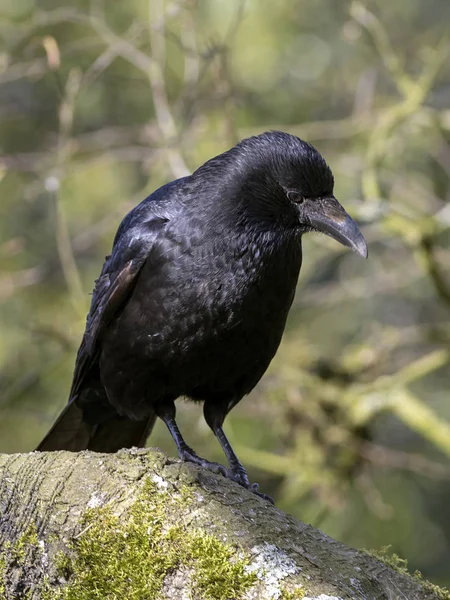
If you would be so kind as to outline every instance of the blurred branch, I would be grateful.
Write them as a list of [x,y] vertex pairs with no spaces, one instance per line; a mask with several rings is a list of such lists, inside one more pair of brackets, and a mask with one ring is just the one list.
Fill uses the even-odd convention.
[[[196,85],[199,79],[200,71],[200,62],[197,49],[197,44],[195,24],[191,14],[186,11],[184,25],[181,34],[181,42],[185,48],[190,48],[190,51],[184,51],[184,71],[183,76],[184,84],[183,89],[193,89]],[[178,40],[178,36],[175,36]]]
[[[87,227],[73,236],[71,243],[72,249],[76,256],[88,252],[107,231],[111,230],[120,220],[123,213],[135,206],[142,198],[145,193],[145,190],[140,189],[126,201],[118,204],[113,210],[100,220]],[[47,261],[28,269],[14,272],[0,277],[0,298],[5,300],[15,294],[19,289],[43,283],[52,275],[56,266],[53,261]],[[42,185],[39,181],[39,189]],[[86,300],[83,295],[83,303]]]
[[367,163],[362,176],[362,185],[365,198],[378,198],[382,196],[378,180],[377,169],[384,155],[392,133],[407,119],[418,112],[428,95],[440,69],[445,62],[449,52],[447,37],[442,38],[441,42],[434,48],[428,48],[428,56],[420,76],[414,80],[407,75],[392,47],[386,32],[382,24],[362,3],[352,2],[350,9],[350,13],[353,18],[368,31],[372,38],[378,53],[403,98],[399,103],[393,105],[382,112],[380,120],[370,135],[367,150]]
[[370,475],[367,471],[361,471],[356,478],[355,481],[357,487],[360,491],[365,502],[369,509],[377,518],[382,520],[394,518],[394,512],[392,507],[384,501],[381,493],[377,486]]
[[109,46],[103,53],[99,55],[86,71],[83,74],[83,86],[86,86],[90,84],[104,71],[109,67],[120,54],[117,48],[113,46]]
[[[70,142],[71,156],[77,159],[66,166],[66,172],[75,172],[86,169],[94,161],[103,161],[115,156],[121,159],[126,157],[130,160],[142,161],[148,159],[156,151],[151,146],[157,146],[158,130],[156,124],[149,123],[145,126],[118,126],[106,127],[96,130],[73,135]],[[42,145],[42,149],[36,152],[18,153],[0,156],[0,164],[10,171],[34,172],[38,174],[49,170],[54,163],[54,154],[57,153],[59,140],[52,133]],[[83,76],[83,86],[86,81]]]
[[398,273],[394,274],[389,272],[385,273],[381,272],[374,276],[373,287],[367,285],[367,278],[362,276],[349,277],[344,283],[340,278],[334,281],[318,284],[311,283],[294,301],[294,306],[307,306],[314,302],[316,306],[331,307],[343,302],[348,302],[355,299],[371,298],[388,294],[392,292],[399,292],[411,286],[411,284],[418,283],[423,277],[422,272],[405,269],[402,273]]
[[422,239],[420,245],[421,254],[425,263],[425,267],[438,295],[443,302],[450,308],[450,286],[446,281],[441,270],[441,268],[435,256],[435,245],[433,236],[429,235],[430,236],[425,235]]
[[81,73],[77,70],[73,69],[68,76],[59,112],[59,128],[58,149],[55,174],[48,177],[46,181],[47,190],[52,194],[55,214],[56,239],[58,252],[62,269],[74,307],[79,313],[84,314],[86,307],[86,299],[83,290],[70,239],[67,221],[61,199],[60,193],[61,181],[63,180],[65,167],[71,153],[70,138],[73,126],[75,100],[80,88],[81,80]]
[[[299,124],[293,124],[289,126],[289,131],[294,134],[304,139],[313,140],[320,140],[343,139],[350,138],[367,132],[377,119],[364,117],[364,119],[356,119],[352,117],[335,120],[312,121]],[[261,132],[260,126],[255,127],[240,127],[238,131],[242,137],[246,137],[257,134]],[[277,123],[269,123],[265,125],[267,130],[271,130],[286,129],[286,125]]]
[[148,71],[149,65],[151,58],[130,42],[117,35],[109,28],[104,19],[93,14],[89,15],[79,11],[75,8],[68,8],[64,7],[49,11],[35,10],[35,21],[33,27],[27,32],[27,36],[39,28],[66,22],[84,24],[90,26],[104,42],[109,46],[114,46],[117,50],[118,54],[131,62],[138,68],[143,71]]
[[[326,380],[299,366],[294,367],[288,364],[280,365],[279,371],[284,387],[288,383],[304,388],[310,408],[319,402],[335,406],[344,411],[352,427],[369,424],[376,415],[388,410],[395,414],[412,429],[430,441],[443,452],[450,454],[450,425],[437,416],[425,403],[414,396],[407,387],[416,381],[424,378],[448,363],[450,354],[445,350],[437,350],[408,363],[391,375],[382,375],[367,383],[349,382],[344,386],[331,380]],[[282,472],[291,467],[272,457],[269,463]]]
[[2,72],[0,72],[0,84],[10,83],[25,78],[35,78],[39,76],[42,76],[48,72],[48,65],[46,57],[41,59],[35,59],[30,61],[18,63],[9,66]]
[[117,35],[107,26],[105,21],[93,15],[88,16],[74,11],[54,11],[61,20],[74,20],[89,23],[109,47],[108,57],[121,56],[129,61],[148,76],[151,86],[157,122],[167,148],[169,164],[175,177],[181,177],[190,173],[181,155],[174,147],[177,140],[177,132],[174,119],[171,113],[166,91],[163,71],[165,62],[164,15],[163,5],[158,0],[154,0],[154,9],[157,25],[150,28],[152,48],[152,58],[140,50],[135,45]]
[[[310,473],[311,469],[316,470],[318,466],[315,458],[318,453],[322,455],[322,450],[316,449],[302,437],[301,440],[306,448],[300,459],[297,455],[290,453],[282,455],[260,449],[255,449],[237,442],[233,441],[233,445],[244,463],[260,470],[262,464],[265,471],[277,477],[292,478],[291,482],[287,484],[291,490],[290,495],[298,501],[301,496],[306,493],[312,482],[316,482],[317,477]],[[419,454],[397,450],[369,442],[365,440],[356,450],[355,458],[360,457],[374,466],[411,472],[436,480],[450,480],[450,470],[448,465],[430,460]],[[348,439],[344,441],[333,445],[333,453],[343,450],[348,450]],[[339,486],[338,481],[343,478],[336,472],[335,479],[330,486],[326,486],[329,495],[333,486]],[[370,477],[368,471],[360,470],[358,481],[362,476],[369,487]],[[378,509],[368,502],[373,512],[378,513]],[[323,475],[323,470],[330,467],[323,463],[322,470]],[[370,488],[373,492],[376,488],[371,484]],[[299,470],[299,464],[301,464],[301,476]],[[368,494],[373,500],[374,494]],[[282,495],[287,500],[286,493]],[[378,500],[382,503],[381,495]],[[332,469],[329,474],[331,477]]]
[[[368,383],[357,383],[350,386],[345,390],[335,390],[334,393],[341,403],[346,402],[352,423],[359,424],[368,423],[374,415],[386,410],[397,411],[398,397],[407,398],[410,393],[406,387],[412,383],[427,376],[448,363],[450,354],[447,350],[437,350],[415,360],[411,361],[391,375],[383,375]],[[405,411],[411,412],[416,406],[418,401],[425,410],[426,406],[420,400],[414,401],[414,407],[406,402]],[[435,416],[436,428],[440,427],[440,420]]]
[[450,480],[450,469],[448,465],[430,460],[421,454],[407,452],[382,446],[371,442],[365,441],[361,446],[359,450],[360,455],[366,460],[377,466],[410,471],[429,478],[440,479]]
[[440,349],[419,358],[411,361],[393,375],[388,377],[389,381],[381,377],[376,386],[379,390],[386,386],[394,389],[398,386],[405,386],[425,377],[434,371],[444,366],[449,362],[450,352],[444,349]]
[[410,95],[414,90],[414,83],[406,73],[403,65],[393,49],[386,31],[378,18],[361,2],[353,1],[350,6],[350,15],[363,27],[369,32],[379,55],[383,61],[385,67],[401,92],[406,96]]
[[4,275],[0,278],[0,299],[5,300],[17,292],[18,289],[34,285],[40,282],[43,278],[44,270],[40,264],[39,266],[33,267],[29,269],[21,270],[10,274]]
[[400,419],[412,429],[431,442],[436,447],[449,456],[450,456],[450,425],[438,417],[432,409],[425,405],[423,401],[418,398],[404,387],[403,389],[394,390],[391,394],[391,408]]
[[[52,357],[40,368],[33,367],[14,380],[2,390],[0,401],[0,406],[9,410],[16,410],[20,411],[21,407],[17,405],[21,397],[34,388],[45,378],[51,379],[55,380],[57,372],[61,366],[67,359],[69,355],[65,349],[54,352]],[[35,410],[33,415],[40,420],[48,422],[52,419],[45,415],[44,411]],[[26,410],[33,410],[32,406]]]
[[156,119],[167,150],[168,161],[174,177],[179,178],[191,174],[176,146],[178,139],[178,133],[174,118],[171,112],[165,84],[164,70],[165,64],[165,16],[163,0],[149,0],[149,26],[152,55],[152,59],[149,65],[148,72],[156,115]]

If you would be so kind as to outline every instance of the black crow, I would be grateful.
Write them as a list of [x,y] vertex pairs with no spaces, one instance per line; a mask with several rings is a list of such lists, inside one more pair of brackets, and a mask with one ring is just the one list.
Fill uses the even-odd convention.
[[[85,331],[78,354],[68,404],[37,450],[57,450],[114,452],[123,447],[144,445],[157,416],[163,420],[175,441],[180,458],[220,472],[256,492],[221,428],[228,412],[258,383],[278,348],[295,291],[302,259],[301,236],[308,231],[322,231],[366,258],[368,249],[360,230],[333,195],[333,174],[316,148],[290,134],[274,131],[243,140],[230,150],[206,162],[191,175],[166,184],[143,201],[124,218],[115,237],[111,255],[107,257],[95,286]],[[199,457],[185,442],[175,421],[175,400],[180,396],[203,403],[204,417],[224,450],[229,469]]]

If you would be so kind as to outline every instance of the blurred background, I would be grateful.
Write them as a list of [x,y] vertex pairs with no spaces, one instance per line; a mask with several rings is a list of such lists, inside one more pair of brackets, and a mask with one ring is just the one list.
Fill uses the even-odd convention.
[[[387,545],[434,582],[450,585],[450,368],[450,3],[446,0],[346,1],[201,0],[108,2],[100,0],[0,0],[0,86],[0,452],[31,451],[66,402],[76,353],[83,331],[92,288],[119,223],[126,212],[162,183],[184,175],[245,137],[276,127],[312,142],[325,156],[335,175],[337,197],[361,225],[369,245],[370,258],[366,262],[324,236],[306,236],[299,288],[279,353],[255,392],[232,411],[225,427],[238,454],[265,492],[274,496],[279,507],[353,547],[377,549]],[[200,407],[178,402],[181,431],[200,455],[222,461],[221,450],[204,422]],[[148,443],[174,454],[174,447],[163,425],[159,423]]]

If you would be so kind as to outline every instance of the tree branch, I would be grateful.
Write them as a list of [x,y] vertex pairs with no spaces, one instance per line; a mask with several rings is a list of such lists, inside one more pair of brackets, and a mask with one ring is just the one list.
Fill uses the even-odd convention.
[[[65,452],[0,455],[0,499],[2,516],[0,520],[0,597],[5,599],[108,598],[208,598],[212,600],[289,598],[373,600],[389,599],[430,600],[448,597],[433,587],[391,567],[366,553],[349,548],[291,517],[234,483],[191,464],[181,464],[156,451],[132,449],[109,455],[86,452],[76,454]],[[139,596],[133,586],[145,590]]]

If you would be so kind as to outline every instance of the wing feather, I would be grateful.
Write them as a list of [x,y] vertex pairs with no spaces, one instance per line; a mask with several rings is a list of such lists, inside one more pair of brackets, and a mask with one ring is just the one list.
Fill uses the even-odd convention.
[[156,217],[146,222],[138,231],[129,230],[123,237],[116,241],[111,255],[107,256],[100,275],[96,281],[92,297],[91,306],[86,321],[86,329],[77,356],[72,385],[69,398],[69,402],[75,399],[91,369],[97,361],[103,333],[116,315],[120,313],[132,293],[137,277],[149,254],[158,235],[169,219]]

